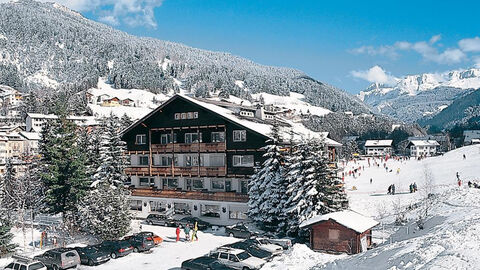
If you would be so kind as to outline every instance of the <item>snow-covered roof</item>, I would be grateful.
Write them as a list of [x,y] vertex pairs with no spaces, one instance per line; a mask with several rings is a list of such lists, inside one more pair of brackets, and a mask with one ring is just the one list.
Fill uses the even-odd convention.
[[24,131],[20,132],[20,135],[24,137],[28,140],[40,140],[41,138],[40,133],[36,132],[29,132]]
[[365,147],[386,146],[390,147],[391,145],[392,147],[393,140],[367,140],[365,144]]
[[410,144],[413,144],[415,146],[439,146],[439,143],[435,140],[412,140],[411,139]]
[[43,119],[54,119],[58,118],[58,116],[53,114],[48,114],[32,113],[27,113],[27,117],[28,116],[32,118]]
[[314,217],[303,222],[300,226],[301,228],[306,227],[319,222],[326,221],[331,219],[338,223],[359,233],[362,233],[370,229],[380,223],[369,217],[364,216],[356,212],[349,210],[343,210],[345,211],[334,212],[327,214]]
[[465,130],[463,134],[465,138],[464,139],[465,142],[471,142],[473,138],[474,139],[480,139],[480,130]]

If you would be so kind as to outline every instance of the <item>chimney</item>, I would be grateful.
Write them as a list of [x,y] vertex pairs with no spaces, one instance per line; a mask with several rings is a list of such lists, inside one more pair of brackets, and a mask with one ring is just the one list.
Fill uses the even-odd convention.
[[258,104],[255,112],[255,116],[256,118],[264,120],[265,118],[265,112],[263,106],[260,104]]

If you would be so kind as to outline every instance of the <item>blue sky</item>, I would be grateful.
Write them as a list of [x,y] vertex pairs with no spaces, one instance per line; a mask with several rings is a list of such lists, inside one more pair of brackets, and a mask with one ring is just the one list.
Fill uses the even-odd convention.
[[372,82],[392,83],[395,77],[425,72],[441,72],[454,69],[474,67],[480,60],[480,26],[477,20],[480,1],[285,1],[264,0],[260,1],[242,0],[236,1],[166,0],[162,1],[154,0],[70,0],[65,4],[81,12],[88,18],[107,23],[119,29],[138,36],[146,36],[183,43],[190,46],[217,51],[224,51],[250,59],[261,64],[292,67],[302,70],[314,78],[354,93],[365,88]]

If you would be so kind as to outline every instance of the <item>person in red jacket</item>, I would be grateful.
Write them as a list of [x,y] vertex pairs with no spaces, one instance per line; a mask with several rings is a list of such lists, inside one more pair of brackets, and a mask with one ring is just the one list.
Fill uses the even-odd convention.
[[176,229],[176,241],[178,242],[180,239],[180,233],[181,229],[180,231],[180,225],[178,225]]

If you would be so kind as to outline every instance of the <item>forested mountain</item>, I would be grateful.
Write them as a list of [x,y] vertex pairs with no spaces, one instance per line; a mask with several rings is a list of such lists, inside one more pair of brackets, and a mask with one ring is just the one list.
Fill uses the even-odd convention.
[[[247,98],[253,93],[265,92],[280,95],[288,95],[290,91],[304,94],[307,102],[335,111],[351,111],[355,113],[368,112],[369,108],[356,98],[336,88],[313,79],[304,73],[294,69],[259,65],[249,60],[226,53],[209,51],[192,48],[181,44],[149,38],[139,38],[87,19],[78,13],[57,4],[21,0],[0,5],[0,83],[25,91],[29,90],[55,92],[66,90],[74,94],[96,85],[99,77],[107,77],[116,88],[136,88],[165,93],[182,89],[193,92],[196,96],[207,96],[211,93],[233,94],[238,97]],[[243,81],[244,89],[237,86],[235,81]]]
[[428,73],[416,75],[409,75],[397,80],[396,84],[392,86],[376,84],[372,85],[357,96],[362,100],[373,107],[375,111],[401,120],[413,122],[425,117],[429,118],[445,109],[455,100],[460,99],[469,94],[475,89],[480,88],[480,69],[475,69],[470,69],[440,73]]

